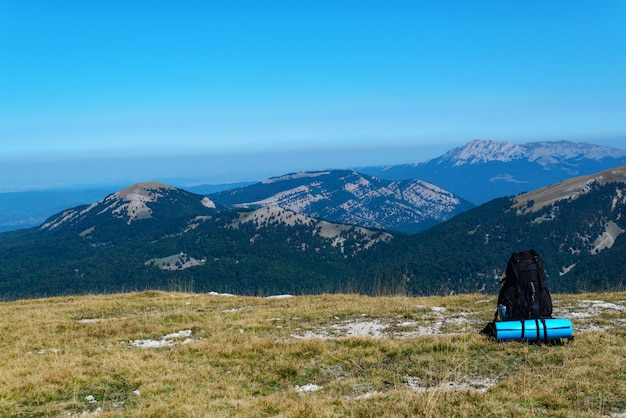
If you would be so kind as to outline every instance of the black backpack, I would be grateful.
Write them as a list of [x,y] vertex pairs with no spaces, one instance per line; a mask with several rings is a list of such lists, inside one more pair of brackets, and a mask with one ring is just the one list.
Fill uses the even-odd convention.
[[[549,291],[545,284],[545,271],[542,259],[535,250],[513,253],[508,262],[505,277],[501,282],[502,286],[498,298],[499,309],[496,313],[496,320],[500,316],[500,320],[518,320],[548,318],[552,318],[552,303]],[[501,316],[500,305],[504,306],[505,314]]]

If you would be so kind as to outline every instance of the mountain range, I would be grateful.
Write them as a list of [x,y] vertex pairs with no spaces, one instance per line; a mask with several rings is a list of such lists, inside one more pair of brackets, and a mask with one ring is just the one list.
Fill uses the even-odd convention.
[[390,166],[368,167],[356,168],[359,172],[390,180],[419,179],[432,183],[474,204],[478,205],[499,197],[510,196],[560,182],[571,177],[594,173],[621,165],[626,164],[626,150],[584,143],[577,143],[566,141],[540,142],[517,144],[506,142],[482,140],[474,140],[462,147],[452,149],[441,156],[425,162]]
[[470,203],[430,183],[419,180],[387,181],[352,171],[332,170],[330,171],[296,173],[274,178],[250,186],[225,191],[210,195],[211,199],[226,206],[240,208],[252,208],[277,206],[312,217],[321,218],[334,222],[407,233],[416,233],[448,219],[472,207]]
[[0,254],[5,261],[0,266],[0,297],[9,298],[93,292],[105,292],[157,288],[189,289],[247,294],[259,294],[280,292],[311,293],[344,289],[353,286],[356,268],[354,262],[357,255],[380,243],[391,241],[395,237],[386,231],[373,231],[357,226],[336,224],[302,215],[277,207],[252,210],[228,210],[216,204],[207,197],[155,182],[132,185],[91,204],[68,209],[47,219],[41,227],[0,233]]
[[[424,162],[390,166],[363,167],[350,170],[329,170],[315,176],[291,174],[255,183],[211,185],[176,186],[195,193],[207,195],[231,205],[260,206],[274,202],[307,215],[323,217],[333,221],[411,233],[418,232],[445,220],[462,211],[495,198],[514,195],[559,182],[574,176],[590,174],[626,163],[626,150],[588,144],[563,141],[516,144],[505,142],[474,140],[462,147],[455,148],[437,158]],[[48,217],[63,209],[82,204],[89,204],[121,188],[112,185],[96,189],[74,190],[65,189],[55,190],[0,193],[0,232],[38,226]],[[232,195],[216,192],[237,189]]]
[[[578,177],[516,196],[498,198],[468,210],[419,233],[409,234],[335,222],[305,215],[283,207],[254,204],[255,208],[233,208],[211,198],[155,182],[136,184],[90,204],[67,209],[49,218],[40,227],[0,233],[0,297],[7,299],[65,294],[111,292],[142,289],[169,289],[219,292],[254,295],[338,292],[425,294],[449,294],[453,292],[496,292],[510,252],[535,247],[546,263],[549,285],[553,291],[570,292],[623,289],[626,284],[626,166],[619,166],[591,175]],[[287,178],[270,181],[269,185],[294,180]],[[314,179],[320,173],[309,173]],[[349,171],[340,175],[354,176]]]

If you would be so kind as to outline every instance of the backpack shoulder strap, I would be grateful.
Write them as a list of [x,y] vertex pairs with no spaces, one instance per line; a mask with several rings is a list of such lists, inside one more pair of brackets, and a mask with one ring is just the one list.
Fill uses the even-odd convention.
[[533,262],[534,262],[537,268],[537,273],[540,287],[543,287],[545,280],[545,272],[543,262],[541,258],[537,252],[533,249],[531,249],[530,252],[533,258]]
[[[507,265],[507,269],[505,277],[501,282],[502,283],[508,281],[510,284],[513,279],[515,283],[519,283],[519,275],[518,271],[517,266],[520,262],[520,258],[518,253],[513,252],[510,257]],[[514,277],[509,277],[509,272],[513,274]]]
[[541,259],[539,255],[536,251],[535,249],[528,250],[531,254],[535,263],[538,263]]

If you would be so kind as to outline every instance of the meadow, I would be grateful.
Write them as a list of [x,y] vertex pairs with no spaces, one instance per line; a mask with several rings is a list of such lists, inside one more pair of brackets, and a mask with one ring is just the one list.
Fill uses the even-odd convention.
[[539,417],[626,417],[626,292],[553,296],[556,316],[572,319],[575,341],[556,345],[542,345],[519,342],[496,342],[478,333],[493,318],[496,296],[481,294],[417,298],[399,296],[371,297],[349,294],[334,295],[257,297],[148,291],[143,292],[0,302],[0,417],[62,417],[85,416],[114,417],[440,417]]

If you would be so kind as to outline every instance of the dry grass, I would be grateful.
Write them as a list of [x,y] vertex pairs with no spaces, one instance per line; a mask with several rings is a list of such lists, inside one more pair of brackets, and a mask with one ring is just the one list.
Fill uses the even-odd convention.
[[327,295],[285,298],[255,298],[155,292],[31,300],[0,304],[0,371],[0,416],[51,416],[55,417],[89,415],[123,417],[283,416],[287,417],[472,416],[517,416],[602,417],[626,413],[626,293],[555,296],[556,314],[571,317],[575,330],[575,342],[559,346],[545,346],[520,343],[495,343],[477,333],[492,317],[496,298],[480,295],[422,298],[390,297],[371,298],[353,295]]

